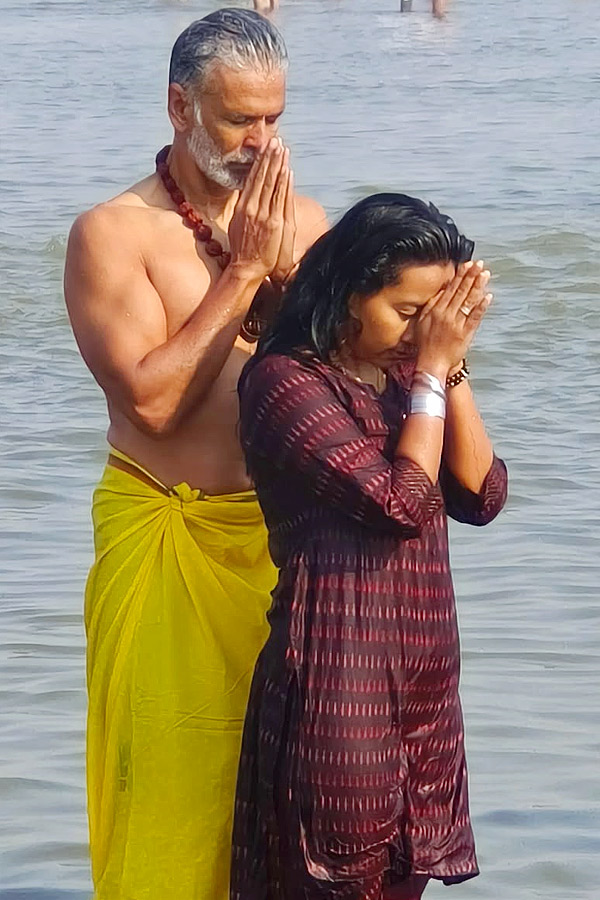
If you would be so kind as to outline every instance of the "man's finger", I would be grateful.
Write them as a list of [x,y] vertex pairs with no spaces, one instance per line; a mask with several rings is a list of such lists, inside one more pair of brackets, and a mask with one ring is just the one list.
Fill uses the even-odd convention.
[[241,200],[247,210],[254,214],[258,211],[263,186],[273,153],[277,145],[276,139],[272,139],[267,146],[259,159],[257,167],[253,178],[250,174],[246,182]]
[[264,152],[257,155],[253,163],[237,201],[237,206],[244,209],[246,208],[249,198],[254,188],[257,174],[266,154],[266,149]]
[[278,274],[285,282],[289,278],[295,267],[295,248],[296,228],[294,194],[294,176],[292,170],[289,170],[289,174],[285,199],[283,217],[283,228],[281,246],[277,266]]
[[286,225],[291,228],[295,235],[296,230],[296,216],[294,182],[294,175],[293,170],[290,169],[286,196],[284,214]]
[[253,187],[258,170],[264,157],[264,153],[259,153],[254,160],[239,196],[238,199],[238,204],[245,204]]
[[292,266],[296,232],[295,204],[294,197],[294,178],[293,171],[289,168],[283,212],[284,227],[280,257],[283,261],[286,257],[290,267]]
[[260,209],[264,215],[269,216],[272,204],[272,199],[277,186],[279,177],[284,164],[285,152],[278,142],[273,152],[268,166],[263,185],[260,198]]
[[284,215],[285,203],[289,185],[290,171],[288,164],[289,160],[289,151],[286,149],[283,154],[282,164],[278,174],[270,205],[270,214],[273,216],[280,216],[283,221]]

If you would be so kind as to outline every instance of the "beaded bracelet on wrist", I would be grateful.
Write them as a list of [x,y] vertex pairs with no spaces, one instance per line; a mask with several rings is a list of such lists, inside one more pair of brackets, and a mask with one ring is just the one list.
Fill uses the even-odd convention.
[[469,377],[470,373],[470,369],[466,359],[463,359],[461,367],[459,371],[446,379],[446,390],[457,386]]

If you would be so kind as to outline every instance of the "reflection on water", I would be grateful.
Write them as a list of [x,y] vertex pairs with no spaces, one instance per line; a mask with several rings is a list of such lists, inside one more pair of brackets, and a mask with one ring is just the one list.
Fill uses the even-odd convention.
[[[451,893],[483,900],[597,897],[596,861],[599,855],[598,536],[600,420],[597,399],[600,336],[598,144],[592,124],[600,121],[597,17],[591,2],[531,4],[508,0],[451,0],[451,15],[442,23],[430,18],[428,0],[415,1],[413,14],[398,15],[399,0],[282,0],[280,19],[292,56],[286,132],[293,146],[298,182],[334,215],[367,192],[389,187],[428,197],[456,218],[494,270],[496,303],[473,355],[476,386],[492,434],[511,467],[512,491],[506,515],[482,532],[453,527],[453,554],[464,648],[463,695],[467,721],[473,808],[483,876]],[[82,900],[89,895],[83,766],[85,713],[82,590],[91,551],[88,501],[105,456],[103,400],[79,359],[62,306],[61,279],[66,234],[73,215],[144,175],[169,135],[163,110],[169,49],[180,29],[218,3],[66,0],[23,4],[0,0],[4,39],[0,70],[6,91],[3,104],[0,243],[2,280],[0,372],[0,900]]]

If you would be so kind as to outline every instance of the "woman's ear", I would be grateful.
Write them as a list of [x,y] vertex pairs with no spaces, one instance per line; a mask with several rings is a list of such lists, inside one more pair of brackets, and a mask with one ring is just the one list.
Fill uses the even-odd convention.
[[348,307],[349,315],[352,320],[360,320],[359,310],[360,302],[360,298],[354,293],[350,298],[348,302]]
[[360,318],[360,308],[361,298],[355,294],[350,297],[348,304],[348,310],[349,316],[344,327],[344,343],[351,342],[359,336],[362,330],[362,324]]

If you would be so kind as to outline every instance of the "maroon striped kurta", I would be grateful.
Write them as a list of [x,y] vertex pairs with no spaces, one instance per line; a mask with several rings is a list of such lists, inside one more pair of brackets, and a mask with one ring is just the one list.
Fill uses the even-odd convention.
[[461,486],[444,466],[436,486],[412,460],[393,457],[406,406],[410,367],[391,372],[383,395],[316,361],[270,355],[254,367],[242,388],[242,439],[269,530],[272,556],[281,571],[269,617],[272,632],[257,664],[246,721],[239,775],[233,843],[231,900],[380,900],[384,884],[421,872],[450,883],[467,879],[478,872],[469,817],[461,708],[458,693],[460,659],[454,596],[449,566],[446,515],[480,526],[492,520],[504,504],[507,479],[504,464],[496,458],[478,496]]

